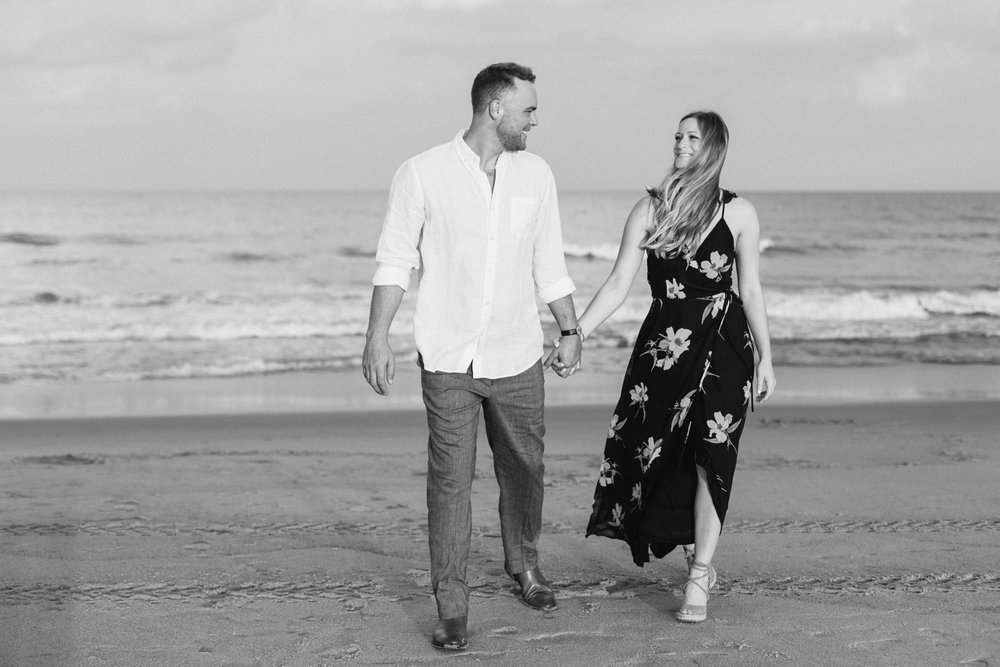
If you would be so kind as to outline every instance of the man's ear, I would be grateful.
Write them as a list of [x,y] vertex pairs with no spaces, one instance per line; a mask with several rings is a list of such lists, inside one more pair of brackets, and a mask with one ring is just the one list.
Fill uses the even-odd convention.
[[502,116],[504,111],[503,106],[499,100],[495,99],[490,102],[489,107],[490,115],[493,120],[497,120]]

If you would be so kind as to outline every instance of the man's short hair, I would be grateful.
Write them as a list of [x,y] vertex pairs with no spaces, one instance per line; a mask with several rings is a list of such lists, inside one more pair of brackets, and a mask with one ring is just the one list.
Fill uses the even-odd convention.
[[471,99],[474,114],[484,110],[492,100],[498,98],[509,89],[515,86],[515,79],[519,79],[533,83],[536,77],[529,67],[510,62],[493,64],[480,71],[474,80],[471,92]]

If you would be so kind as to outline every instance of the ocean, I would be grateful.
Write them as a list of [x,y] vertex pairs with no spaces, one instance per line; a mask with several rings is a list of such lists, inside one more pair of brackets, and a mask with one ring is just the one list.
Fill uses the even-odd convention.
[[[53,193],[0,193],[0,383],[76,383],[212,377],[359,368],[368,314],[375,249],[387,197],[383,192]],[[761,266],[776,365],[866,366],[892,364],[1000,364],[1000,193],[743,193],[755,204],[762,224]],[[612,267],[624,218],[642,191],[559,193],[569,271],[578,288],[575,299],[580,312]],[[586,342],[585,363],[593,369],[621,369],[648,306],[648,287],[642,270],[625,305]],[[392,343],[402,363],[415,358],[411,332],[414,297],[408,294],[392,328]],[[546,328],[554,330],[547,308],[539,306]]]

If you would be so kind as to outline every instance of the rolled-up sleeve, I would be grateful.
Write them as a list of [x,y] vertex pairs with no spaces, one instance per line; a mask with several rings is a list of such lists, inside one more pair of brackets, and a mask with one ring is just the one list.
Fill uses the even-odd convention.
[[387,209],[376,253],[376,270],[372,281],[373,285],[399,285],[404,291],[408,289],[412,271],[420,267],[420,258],[418,246],[425,215],[424,198],[418,175],[412,160],[408,160],[398,169],[392,181]]
[[546,304],[572,293],[576,287],[568,275],[563,248],[561,226],[555,180],[549,171],[541,205],[538,212],[533,260],[533,274],[538,298]]

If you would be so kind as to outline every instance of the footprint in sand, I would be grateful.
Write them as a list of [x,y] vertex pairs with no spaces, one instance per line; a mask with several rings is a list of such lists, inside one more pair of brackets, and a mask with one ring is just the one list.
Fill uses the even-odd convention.
[[355,612],[359,611],[367,606],[367,602],[363,599],[346,599],[343,604],[346,610],[351,612]]
[[20,458],[19,461],[25,463],[33,463],[51,465],[85,465],[102,464],[106,463],[106,459],[99,456],[67,454],[65,455],[35,456],[31,456]]
[[900,643],[904,640],[893,638],[884,638],[884,639],[860,641],[848,643],[848,647],[852,649],[863,649],[861,650],[877,649],[888,644]]
[[330,650],[315,657],[323,662],[319,664],[327,664],[327,661],[341,661],[356,657],[361,653],[360,645],[355,644],[351,644],[343,648]]
[[418,586],[425,587],[429,587],[431,584],[430,574],[428,570],[409,569],[406,573],[414,582]]
[[124,500],[113,498],[107,498],[102,502],[111,506],[110,510],[118,512],[134,512],[139,506],[138,502],[131,500]]
[[958,639],[952,635],[932,628],[920,628],[918,631],[921,636],[927,638],[934,640],[934,644],[940,646],[944,645],[951,646],[960,645]]

